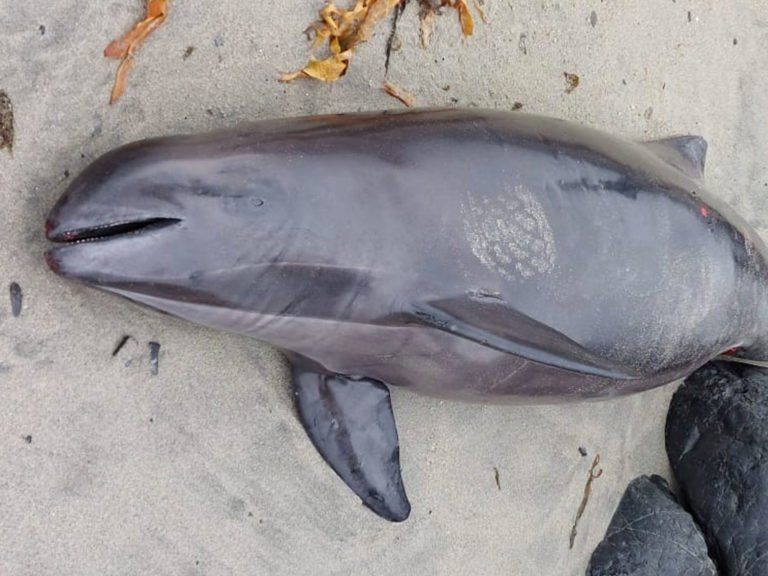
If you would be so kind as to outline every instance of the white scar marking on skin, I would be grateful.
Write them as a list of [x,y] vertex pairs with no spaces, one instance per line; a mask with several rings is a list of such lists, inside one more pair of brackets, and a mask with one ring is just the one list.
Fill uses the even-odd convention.
[[521,185],[509,188],[495,197],[484,196],[478,198],[471,192],[467,192],[467,198],[462,207],[465,234],[473,253],[483,265],[507,279],[519,278],[526,279],[549,272],[553,269],[556,261],[556,253],[553,233],[543,208],[531,192]]

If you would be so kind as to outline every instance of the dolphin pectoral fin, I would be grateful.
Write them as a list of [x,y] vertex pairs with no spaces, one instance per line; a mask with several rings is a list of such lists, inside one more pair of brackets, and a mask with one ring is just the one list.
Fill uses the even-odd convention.
[[300,420],[311,440],[324,459],[365,504],[381,517],[394,522],[404,521],[410,514],[410,505],[404,490],[400,469],[398,436],[392,411],[389,392],[385,385],[373,379],[353,379],[342,375],[310,370],[294,363],[293,370],[294,399]]
[[703,177],[708,146],[706,140],[699,136],[680,136],[646,142],[644,144],[658,156],[671,165],[677,168],[692,178],[699,180]]
[[468,296],[461,298],[438,300],[414,306],[412,315],[419,322],[473,341],[488,347],[561,369],[596,376],[625,380],[637,379],[638,375],[631,368],[619,365],[588,350],[562,333],[510,307],[502,302],[487,302]]

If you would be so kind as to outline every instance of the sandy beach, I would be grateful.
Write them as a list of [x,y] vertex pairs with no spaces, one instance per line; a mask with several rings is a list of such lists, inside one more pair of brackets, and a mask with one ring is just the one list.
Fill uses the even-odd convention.
[[[143,0],[20,3],[0,0],[0,87],[14,103],[15,140],[12,152],[0,150],[0,318],[0,575],[430,575],[581,575],[628,482],[639,474],[670,475],[662,438],[666,411],[675,384],[630,397],[601,402],[530,406],[489,406],[442,401],[391,389],[400,438],[403,477],[413,508],[409,521],[391,525],[368,511],[317,454],[294,415],[286,362],[278,351],[255,340],[205,329],[61,279],[50,272],[43,260],[45,215],[74,176],[99,155],[130,140],[171,133],[198,132],[255,120],[304,114],[403,108],[382,90],[388,21],[357,52],[344,79],[331,85],[308,81],[280,84],[280,74],[303,66],[309,49],[302,32],[324,4],[321,0],[278,2],[173,0],[168,21],[143,45],[123,96],[113,107],[107,104],[117,64],[103,57],[105,44],[126,32],[144,12]],[[708,140],[706,186],[768,238],[768,74],[768,4],[763,0],[650,0],[639,2],[485,0],[486,24],[477,18],[474,36],[464,39],[454,12],[437,17],[431,46],[420,47],[417,3],[410,2],[399,21],[387,79],[414,94],[417,105],[514,109],[564,118],[640,140],[695,133]],[[568,540],[593,459],[598,453],[603,474],[596,479],[572,549]],[[7,286],[17,282],[23,294],[21,313],[13,316]],[[151,374],[149,342],[160,343],[157,375]],[[579,75],[579,86],[568,93],[565,73]]]

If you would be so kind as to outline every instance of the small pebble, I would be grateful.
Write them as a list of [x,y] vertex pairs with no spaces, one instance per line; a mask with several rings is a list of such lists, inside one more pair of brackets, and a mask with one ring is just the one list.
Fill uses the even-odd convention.
[[0,150],[7,147],[10,153],[13,147],[14,139],[14,122],[13,107],[10,98],[5,91],[0,90]]
[[523,33],[523,34],[520,35],[518,45],[519,50],[523,55],[527,55],[528,54],[527,45],[527,35]]
[[12,282],[9,287],[11,304],[12,313],[14,317],[19,317],[21,313],[22,309],[22,299],[23,297],[21,288],[18,283]]
[[150,356],[150,374],[154,376],[158,375],[159,371],[159,356],[160,344],[156,342],[149,342]]
[[565,90],[566,94],[569,94],[575,90],[579,86],[580,82],[580,77],[576,74],[565,72],[563,74],[566,82],[566,86]]

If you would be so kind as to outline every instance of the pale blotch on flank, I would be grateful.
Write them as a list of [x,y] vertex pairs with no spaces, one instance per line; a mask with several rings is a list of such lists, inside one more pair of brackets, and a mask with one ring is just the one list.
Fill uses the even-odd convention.
[[478,197],[469,190],[462,207],[465,234],[473,253],[484,266],[509,280],[516,278],[525,279],[550,272],[554,267],[556,260],[556,252],[552,230],[542,206],[530,191],[523,184],[509,188],[495,197],[490,196]]

